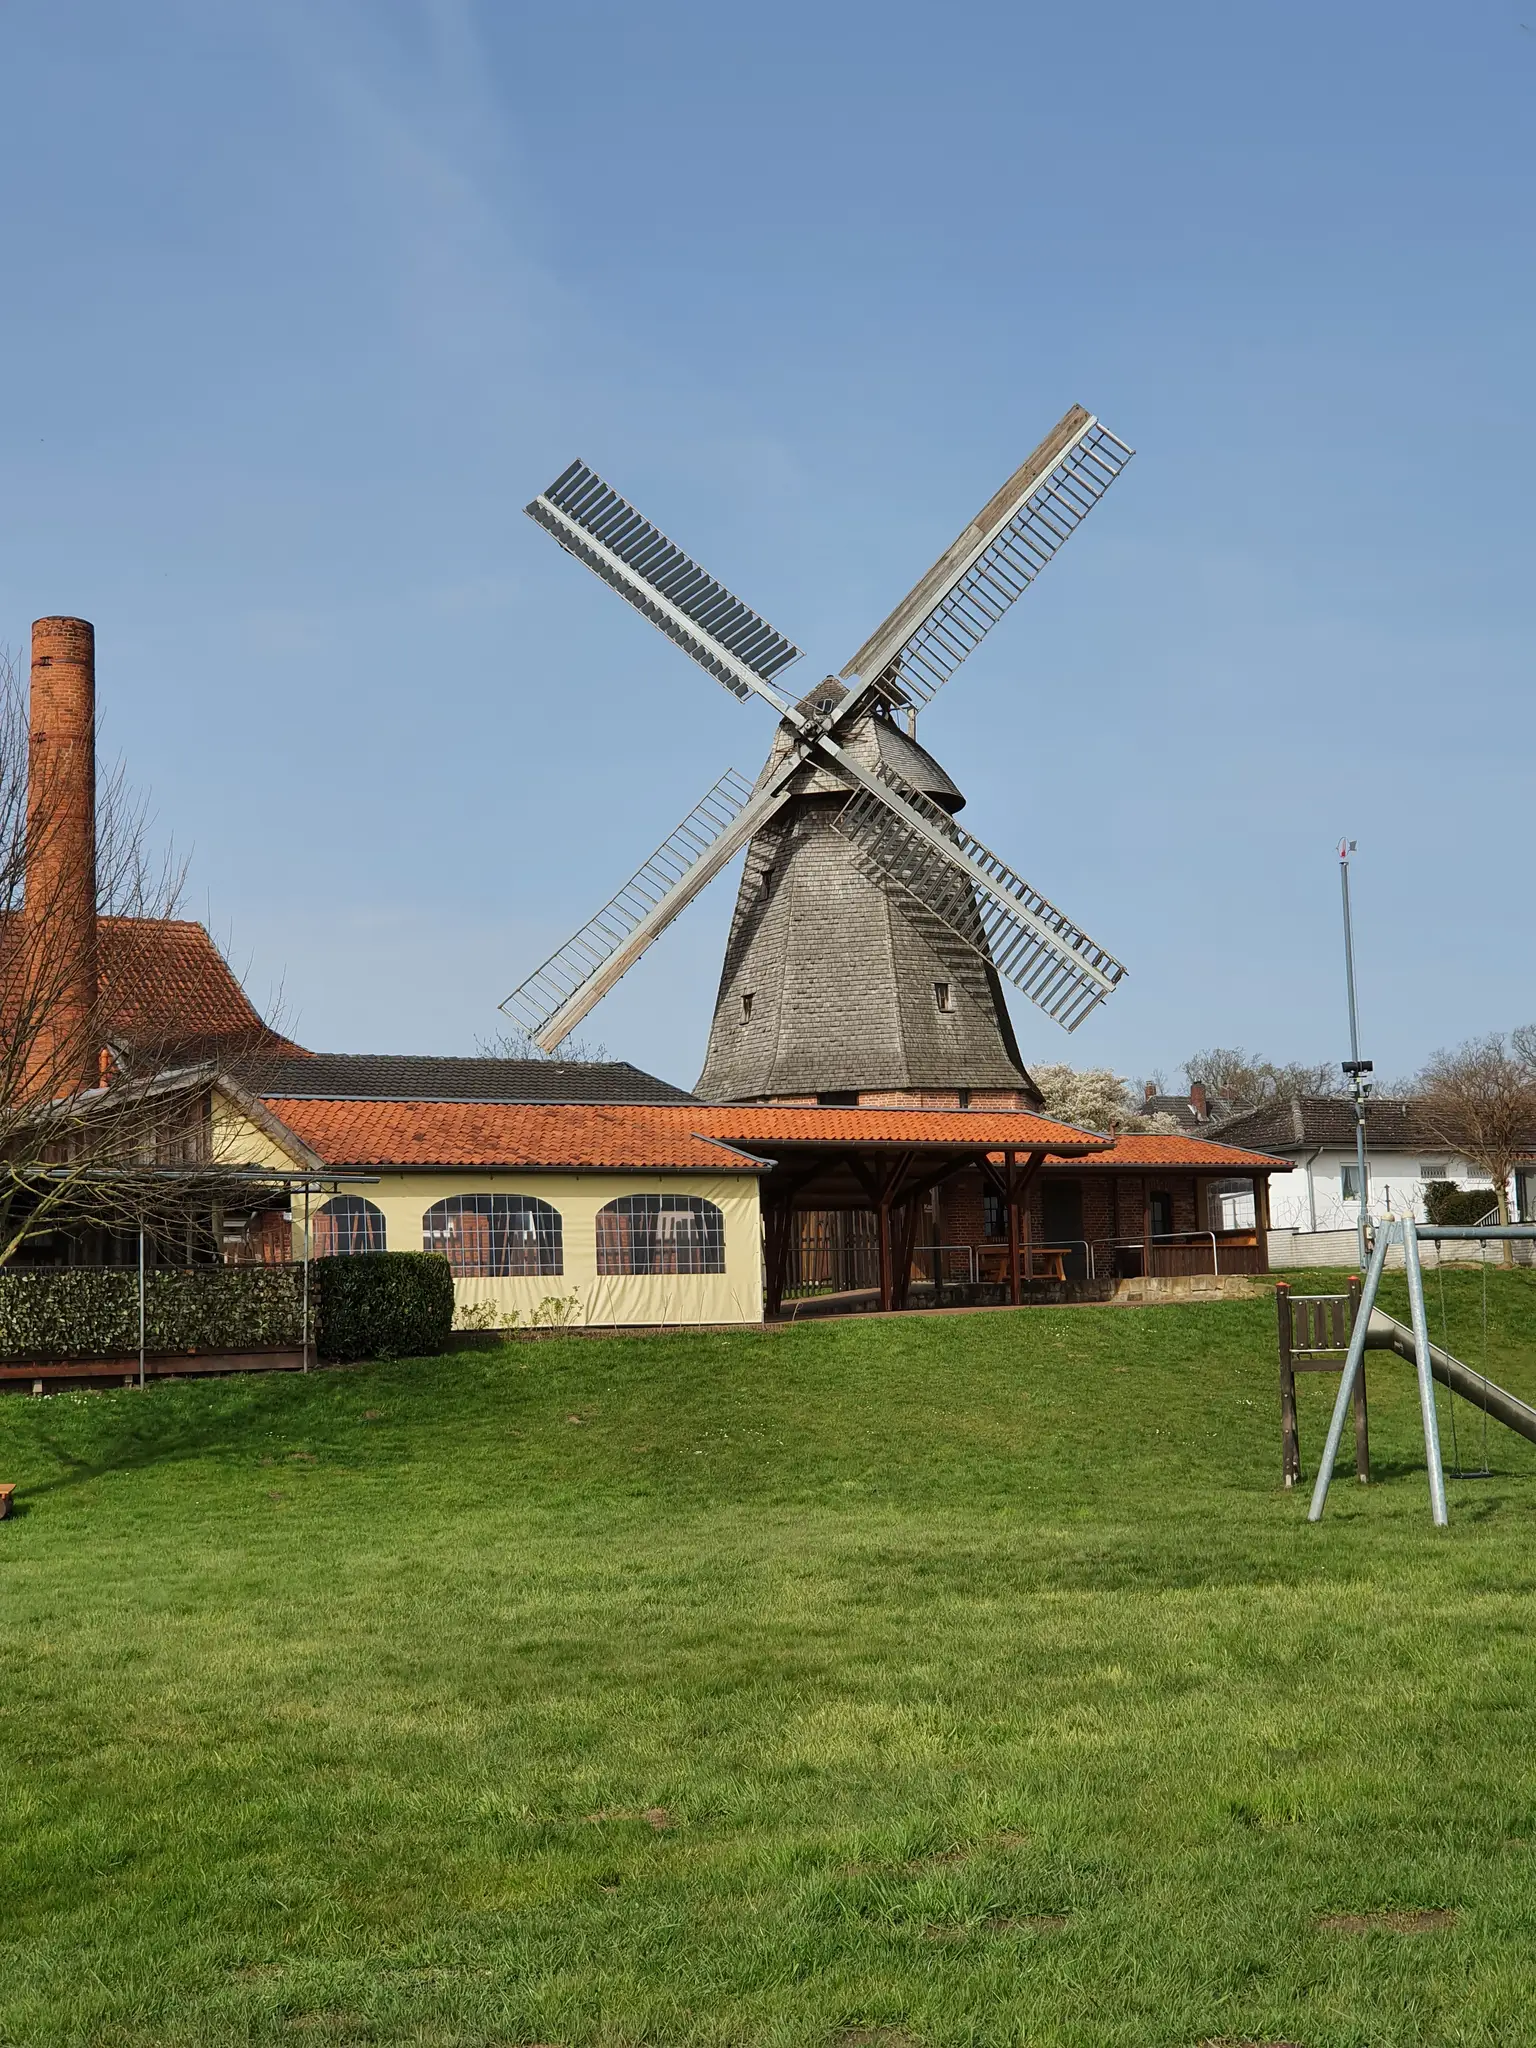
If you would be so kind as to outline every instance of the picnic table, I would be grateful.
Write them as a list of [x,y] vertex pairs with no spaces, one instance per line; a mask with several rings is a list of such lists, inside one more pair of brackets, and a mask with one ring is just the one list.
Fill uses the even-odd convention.
[[[1065,1281],[1065,1251],[1046,1247],[1032,1248],[1020,1251],[1020,1271],[1022,1277],[1060,1282]],[[1009,1253],[1006,1246],[988,1247],[978,1250],[978,1278],[988,1281],[1008,1280],[1009,1275]]]

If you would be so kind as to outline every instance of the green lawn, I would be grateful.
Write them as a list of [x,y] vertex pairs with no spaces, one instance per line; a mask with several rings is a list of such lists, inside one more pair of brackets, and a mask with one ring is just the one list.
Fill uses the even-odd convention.
[[[1410,1369],[1371,1360],[1376,1487],[1341,1474],[1321,1528],[1281,1489],[1271,1302],[1182,1308],[1046,1310],[801,1327],[768,1335],[555,1341],[357,1371],[0,1403],[0,1477],[20,1481],[20,1513],[0,1528],[1,2041],[21,2047],[214,2043],[896,2044],[1517,2043],[1536,2039],[1536,1448],[1493,1428],[1494,1478],[1450,1483],[1452,1528],[1430,1528]],[[1493,1275],[1491,1371],[1536,1400],[1536,1275]],[[1477,1279],[1450,1279],[1450,1346],[1476,1362]],[[1434,1931],[1329,1929],[1327,1915],[1453,1911]],[[1303,1450],[1311,1474],[1333,1381],[1303,1384]]]

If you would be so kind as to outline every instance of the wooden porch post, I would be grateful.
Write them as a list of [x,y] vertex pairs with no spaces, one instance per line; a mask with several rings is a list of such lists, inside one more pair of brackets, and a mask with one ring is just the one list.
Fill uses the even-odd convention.
[[1267,1174],[1254,1173],[1253,1180],[1255,1195],[1255,1206],[1257,1249],[1256,1269],[1259,1273],[1269,1272],[1268,1255],[1268,1238],[1270,1222]]
[[790,1203],[786,1201],[772,1204],[765,1212],[766,1290],[766,1312],[773,1317],[780,1312],[786,1284],[792,1214]]
[[1018,1189],[1015,1167],[1015,1153],[1009,1151],[1004,1153],[1004,1166],[1008,1228],[1009,1268],[1009,1299],[1011,1304],[1017,1306],[1021,1301],[1020,1270],[1020,1241]]
[[904,1309],[909,1305],[912,1263],[915,1255],[917,1233],[924,1204],[922,1197],[909,1197],[900,1207],[900,1219],[895,1236],[896,1268],[894,1284],[894,1306]]
[[893,1306],[893,1270],[891,1232],[891,1207],[887,1184],[881,1188],[877,1201],[877,1220],[879,1306],[882,1311],[890,1311]]
[[1280,1397],[1282,1429],[1282,1463],[1283,1485],[1289,1491],[1300,1478],[1300,1455],[1295,1383],[1292,1355],[1293,1315],[1289,1284],[1283,1281],[1277,1285],[1276,1298],[1278,1326]]

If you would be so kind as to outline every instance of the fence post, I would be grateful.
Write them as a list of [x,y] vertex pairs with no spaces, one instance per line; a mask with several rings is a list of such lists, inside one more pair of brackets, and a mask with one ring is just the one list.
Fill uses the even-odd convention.
[[302,1285],[302,1370],[307,1373],[310,1368],[310,1222],[309,1212],[310,1190],[307,1182],[303,1189],[303,1262]]
[[1300,1479],[1299,1435],[1292,1350],[1293,1340],[1293,1312],[1289,1284],[1283,1280],[1277,1283],[1276,1294],[1279,1352],[1279,1378],[1282,1431],[1283,1487],[1289,1491]]
[[[1362,1356],[1353,1396],[1357,1478],[1363,1485],[1370,1482],[1370,1468],[1365,1360]],[[1348,1335],[1352,1337],[1355,1322],[1360,1312],[1361,1290],[1360,1275],[1351,1275],[1348,1284]]]
[[138,1247],[138,1383],[141,1390],[146,1386],[146,1317],[145,1294],[145,1237],[143,1223],[141,1218]]

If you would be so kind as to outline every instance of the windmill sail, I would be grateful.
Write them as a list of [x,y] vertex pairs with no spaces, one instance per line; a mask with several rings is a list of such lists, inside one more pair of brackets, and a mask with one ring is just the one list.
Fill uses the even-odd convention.
[[845,679],[859,678],[857,696],[884,683],[893,685],[903,700],[926,705],[1049,561],[1122,470],[1134,452],[1079,406],[1073,408],[1003,487],[841,672]]
[[728,770],[611,900],[499,1006],[530,1032],[545,1051],[553,1051],[784,799],[776,784],[753,795],[753,785],[735,769]]
[[702,569],[579,459],[524,509],[533,518],[741,700],[760,693],[782,712],[786,702],[772,686],[774,677],[800,657],[802,650]]
[[885,883],[921,904],[1069,1033],[1113,991],[1125,974],[1124,967],[942,810],[882,766],[877,772],[888,793],[861,780],[836,823]]

